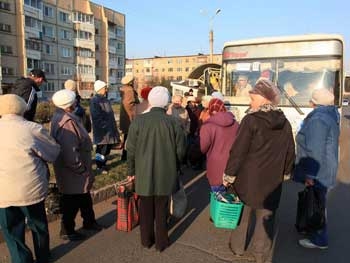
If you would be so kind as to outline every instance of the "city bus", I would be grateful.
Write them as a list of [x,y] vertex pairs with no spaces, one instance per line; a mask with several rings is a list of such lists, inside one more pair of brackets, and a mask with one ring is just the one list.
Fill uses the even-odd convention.
[[302,121],[312,109],[309,103],[313,89],[326,88],[332,91],[335,97],[335,105],[341,109],[344,86],[344,44],[342,36],[333,34],[313,34],[307,35],[281,37],[274,37],[235,41],[225,43],[222,56],[221,81],[222,92],[225,97],[225,103],[229,109],[233,112],[238,120],[241,120],[245,114],[249,106],[250,100],[249,96],[237,96],[235,91],[238,80],[243,77],[247,81],[247,85],[253,86],[260,77],[268,78],[278,86],[281,94],[281,100],[278,106],[282,109],[292,125],[294,131],[296,131]]

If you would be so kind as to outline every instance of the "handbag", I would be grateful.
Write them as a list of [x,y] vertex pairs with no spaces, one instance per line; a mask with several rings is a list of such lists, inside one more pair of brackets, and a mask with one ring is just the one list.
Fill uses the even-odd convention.
[[60,193],[56,183],[49,183],[48,192],[47,196],[45,200],[45,206],[46,214],[48,215],[59,214],[61,213],[60,208],[60,203],[61,193]]
[[324,227],[326,219],[325,216],[325,207],[318,192],[311,186],[307,186],[304,190],[299,192],[298,195],[297,209],[296,222],[295,226],[298,232],[311,232],[316,231]]
[[171,195],[170,200],[170,215],[174,216],[175,218],[179,218],[183,217],[186,211],[188,202],[184,187],[180,179],[177,179],[176,191]]
[[131,187],[123,185],[118,187],[117,202],[117,216],[116,229],[122,231],[128,232],[135,228],[139,223],[139,213],[138,209],[139,207],[138,203],[139,199],[137,194],[133,191],[134,187],[132,185]]

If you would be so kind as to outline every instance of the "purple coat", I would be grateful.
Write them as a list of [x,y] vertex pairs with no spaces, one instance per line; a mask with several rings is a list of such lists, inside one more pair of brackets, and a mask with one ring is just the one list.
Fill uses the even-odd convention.
[[206,154],[207,158],[207,177],[211,186],[218,186],[222,184],[223,180],[223,175],[226,164],[229,157],[229,153],[233,143],[234,143],[239,125],[236,121],[234,115],[230,112],[219,112],[209,118],[202,126],[200,130],[200,146],[202,153]]

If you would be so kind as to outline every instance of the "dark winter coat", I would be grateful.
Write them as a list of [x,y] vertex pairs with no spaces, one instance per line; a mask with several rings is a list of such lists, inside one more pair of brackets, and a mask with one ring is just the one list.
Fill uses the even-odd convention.
[[185,134],[178,122],[175,118],[166,114],[165,109],[154,107],[148,112],[137,116],[130,126],[126,147],[128,153],[127,162],[129,175],[135,175],[136,193],[142,196],[162,196],[169,195],[174,191],[177,175],[177,163],[184,157],[186,145]]
[[93,140],[94,144],[98,145],[105,144],[116,144],[120,142],[120,138],[115,119],[113,110],[111,106],[110,101],[104,96],[97,94],[90,100],[90,111],[93,129]]
[[18,79],[15,84],[11,91],[12,94],[15,94],[23,98],[27,104],[27,107],[24,116],[25,119],[30,121],[34,121],[35,113],[36,113],[37,101],[38,100],[37,95],[37,91],[41,91],[40,90],[36,83],[30,78],[26,78],[22,77],[23,78]]
[[244,203],[253,208],[261,208],[273,210],[277,209],[279,204],[282,188],[282,183],[285,175],[290,173],[292,168],[295,157],[295,146],[291,126],[282,111],[278,110],[260,111],[248,114],[242,119],[235,142],[232,147],[225,171],[225,175],[236,176],[233,188]]
[[209,118],[202,126],[200,130],[200,147],[202,153],[206,154],[207,158],[207,176],[210,186],[218,186],[222,184],[223,175],[232,145],[234,143],[239,125],[235,120],[234,115],[230,112],[219,112]]

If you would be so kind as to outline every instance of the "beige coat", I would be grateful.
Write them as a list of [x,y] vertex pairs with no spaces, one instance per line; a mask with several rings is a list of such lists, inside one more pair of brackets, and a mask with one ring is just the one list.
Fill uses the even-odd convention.
[[54,164],[54,168],[57,184],[60,192],[64,194],[79,194],[86,193],[90,191],[94,180],[94,176],[92,172],[92,163],[91,159],[92,143],[90,138],[87,132],[79,120],[78,117],[71,113],[68,113],[61,109],[57,109],[53,116],[51,124],[51,134],[61,146],[61,152]]
[[0,120],[0,190],[0,208],[5,208],[11,206],[26,206],[38,203],[45,199],[48,188],[48,178],[49,176],[46,162],[53,162],[59,154],[60,147],[42,126],[36,123],[27,121],[21,116],[9,114],[3,116]]

